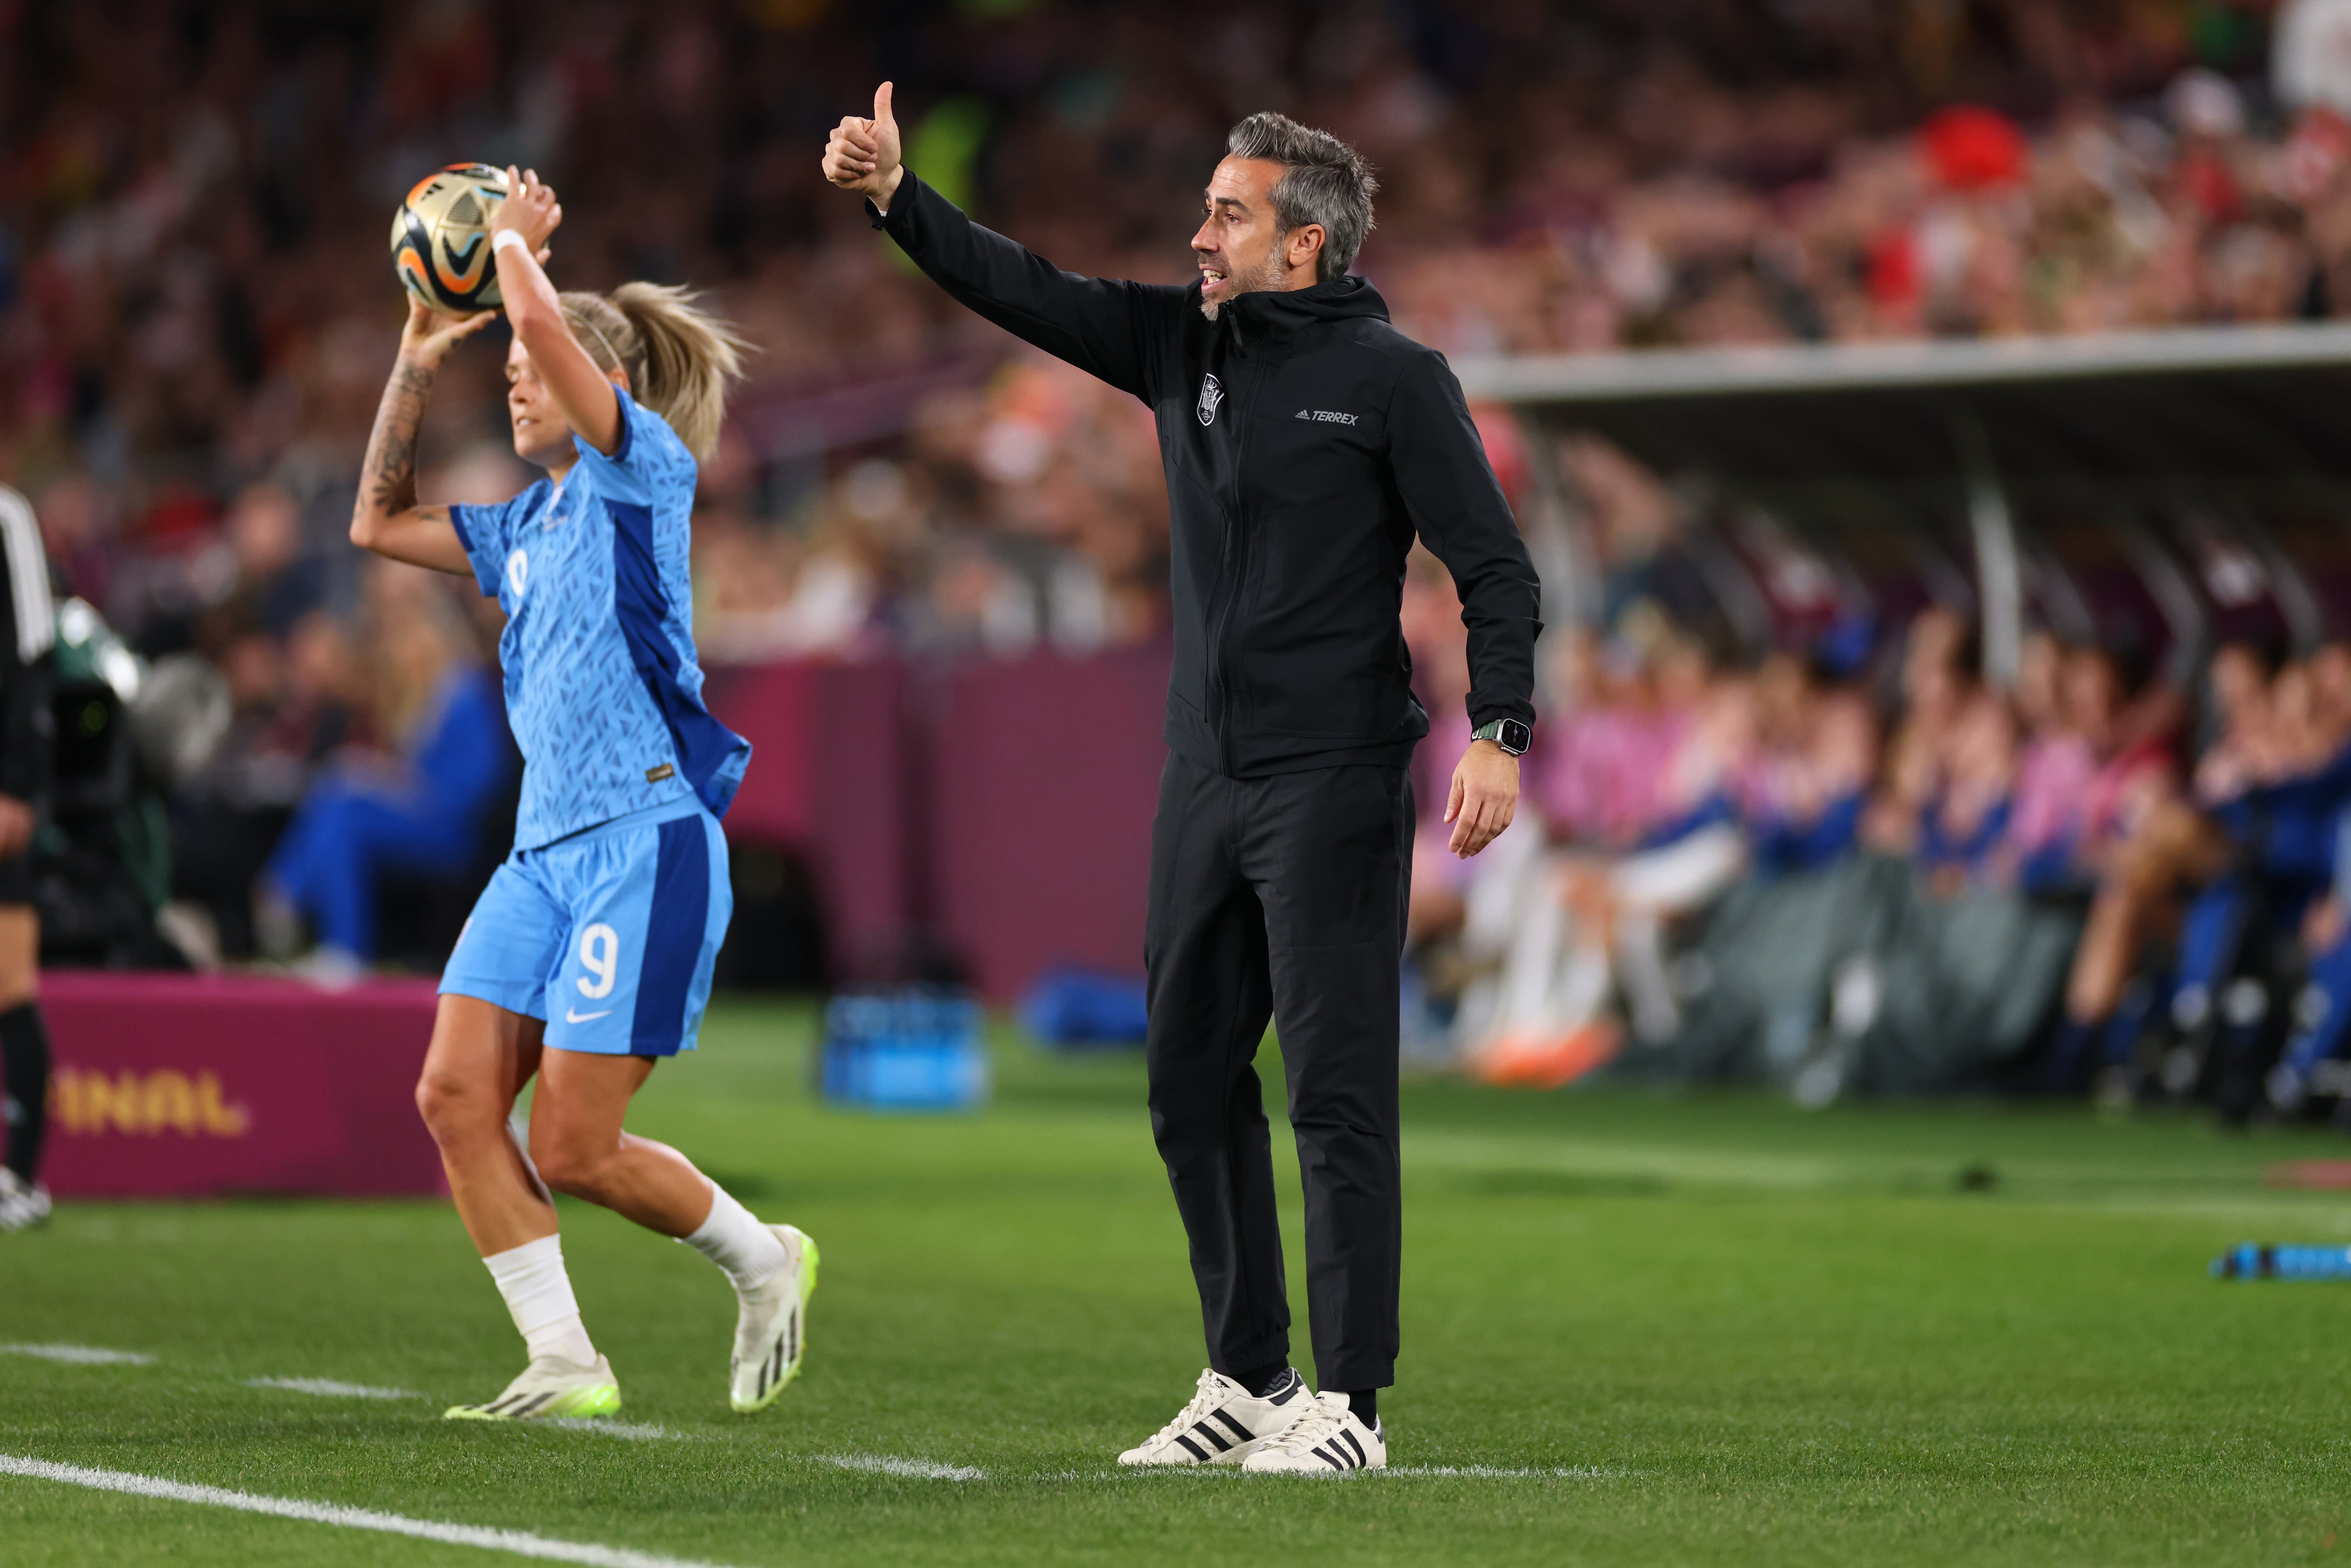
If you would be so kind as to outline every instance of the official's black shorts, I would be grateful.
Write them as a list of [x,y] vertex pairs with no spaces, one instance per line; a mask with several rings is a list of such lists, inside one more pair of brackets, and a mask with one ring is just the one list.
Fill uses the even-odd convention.
[[0,906],[17,904],[31,904],[34,901],[34,884],[29,856],[20,856],[0,860]]

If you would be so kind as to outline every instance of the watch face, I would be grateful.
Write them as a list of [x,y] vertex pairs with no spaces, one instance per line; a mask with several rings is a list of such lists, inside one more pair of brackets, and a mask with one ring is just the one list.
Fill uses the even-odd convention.
[[1498,738],[1499,745],[1514,755],[1523,754],[1531,747],[1531,736],[1530,727],[1520,721],[1504,720],[1501,724]]

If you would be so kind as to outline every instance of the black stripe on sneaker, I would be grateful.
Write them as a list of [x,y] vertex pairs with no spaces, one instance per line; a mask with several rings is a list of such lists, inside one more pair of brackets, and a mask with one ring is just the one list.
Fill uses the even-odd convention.
[[1247,1442],[1255,1440],[1255,1435],[1241,1424],[1227,1411],[1221,1408],[1212,1412],[1209,1418],[1221,1422],[1239,1441]]
[[1194,1433],[1214,1445],[1218,1453],[1228,1452],[1234,1445],[1204,1419],[1192,1429]]
[[1315,1456],[1334,1469],[1343,1471],[1349,1468],[1343,1458],[1335,1457],[1322,1448],[1318,1447],[1310,1451]]
[[1367,1455],[1359,1442],[1347,1431],[1343,1427],[1339,1435],[1339,1439],[1344,1442],[1353,1452],[1358,1468],[1366,1465],[1368,1461]]
[[554,1391],[530,1397],[527,1403],[507,1413],[516,1418],[522,1418],[530,1416],[558,1396]]
[[1210,1462],[1211,1456],[1190,1440],[1188,1437],[1179,1434],[1175,1437],[1174,1441],[1190,1454],[1197,1462],[1206,1463]]

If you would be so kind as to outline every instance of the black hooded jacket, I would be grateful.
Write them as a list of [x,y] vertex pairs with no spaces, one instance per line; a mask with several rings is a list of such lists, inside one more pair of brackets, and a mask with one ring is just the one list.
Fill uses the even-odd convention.
[[1003,329],[1143,400],[1155,413],[1171,507],[1174,653],[1165,738],[1192,763],[1240,779],[1359,761],[1403,766],[1429,723],[1410,688],[1411,665],[1399,622],[1405,559],[1416,533],[1453,574],[1464,607],[1474,724],[1507,717],[1532,724],[1533,645],[1541,630],[1537,577],[1458,388],[1441,355],[1396,331],[1376,290],[1352,275],[1298,291],[1242,294],[1209,322],[1199,310],[1199,287],[1155,286],[1067,274],[969,218],[908,172],[878,225],[953,297]]

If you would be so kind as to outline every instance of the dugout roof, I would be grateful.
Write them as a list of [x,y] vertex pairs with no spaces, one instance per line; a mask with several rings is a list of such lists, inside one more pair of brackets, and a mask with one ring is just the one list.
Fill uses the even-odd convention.
[[[2215,637],[2282,627],[2304,646],[2328,627],[2351,632],[2351,323],[2311,323],[1996,340],[1940,340],[1462,361],[1457,368],[1471,398],[1510,403],[1535,438],[1529,446],[1553,530],[1535,530],[1552,620],[1596,615],[1596,559],[1553,436],[1582,430],[1606,436],[1668,479],[1697,482],[1685,495],[1712,515],[1720,601],[1764,601],[1771,570],[1741,555],[1723,507],[1750,504],[1804,538],[1844,581],[1839,597],[1887,608],[1907,595],[1979,604],[1989,670],[1999,679],[2012,672],[2023,626],[2037,620],[2074,636],[2106,635],[2118,627],[2186,667]],[[1758,612],[1741,638],[1787,637]]]
[[1604,434],[1664,474],[1700,470],[1735,488],[1754,491],[1818,484],[1952,482],[1960,464],[1955,432],[1972,425],[2002,481],[2150,479],[2351,482],[2351,322],[2173,329],[2076,337],[1465,359],[1457,368],[1471,398],[1510,402],[1552,429],[1584,428]]

